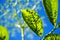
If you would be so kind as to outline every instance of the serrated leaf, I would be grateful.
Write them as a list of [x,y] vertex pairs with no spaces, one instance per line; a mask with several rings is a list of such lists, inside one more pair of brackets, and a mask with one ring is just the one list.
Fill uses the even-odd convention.
[[60,40],[60,35],[58,34],[49,34],[45,36],[43,40]]
[[29,9],[23,9],[22,12],[22,16],[24,20],[30,28],[31,29],[39,36],[41,36],[43,33],[43,26],[41,18],[38,16],[37,12],[33,11],[35,10],[29,10],[31,9],[27,10]]
[[9,40],[9,35],[8,30],[4,27],[0,25],[0,40]]
[[55,26],[56,26],[56,23],[58,15],[58,0],[43,0],[44,7],[46,11],[46,13],[51,23]]

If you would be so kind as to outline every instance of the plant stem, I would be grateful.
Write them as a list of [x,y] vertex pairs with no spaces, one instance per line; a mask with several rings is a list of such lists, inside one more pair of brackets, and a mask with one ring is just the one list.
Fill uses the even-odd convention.
[[21,28],[22,40],[24,40],[24,26],[21,27]]

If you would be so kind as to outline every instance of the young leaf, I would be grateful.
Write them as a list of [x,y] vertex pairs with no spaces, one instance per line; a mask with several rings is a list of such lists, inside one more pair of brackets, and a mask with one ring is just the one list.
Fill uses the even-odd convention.
[[49,34],[45,36],[43,40],[60,40],[60,35],[58,34]]
[[22,11],[22,16],[24,20],[31,29],[39,36],[41,36],[43,33],[43,26],[41,18],[38,16],[37,12],[33,11],[35,10],[32,10],[28,9],[30,10],[26,9],[28,10],[24,9]]
[[56,22],[58,15],[58,0],[43,0],[44,7],[46,11],[48,17],[51,23],[55,26],[56,26]]
[[0,40],[9,40],[9,35],[8,30],[4,27],[0,25]]

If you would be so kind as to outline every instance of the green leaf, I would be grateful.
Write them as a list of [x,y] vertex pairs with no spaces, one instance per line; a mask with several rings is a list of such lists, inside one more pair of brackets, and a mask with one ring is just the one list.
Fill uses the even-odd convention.
[[60,28],[60,21],[58,24],[58,28]]
[[60,35],[58,34],[49,34],[45,36],[43,40],[60,40]]
[[38,36],[42,36],[43,32],[43,26],[41,18],[37,15],[39,14],[33,10],[27,9],[23,9],[22,12],[22,16],[24,20],[27,24]]
[[0,40],[9,40],[9,35],[8,31],[5,27],[0,25]]
[[46,11],[46,13],[51,23],[55,26],[56,26],[56,23],[58,15],[58,0],[43,0],[44,7]]

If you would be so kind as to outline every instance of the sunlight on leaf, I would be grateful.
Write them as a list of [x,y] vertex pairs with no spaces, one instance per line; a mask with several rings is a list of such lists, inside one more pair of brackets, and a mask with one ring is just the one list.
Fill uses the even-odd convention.
[[60,35],[58,34],[49,34],[45,36],[43,40],[60,40]]
[[22,9],[24,10],[20,10],[22,11],[22,15],[24,20],[28,25],[38,36],[42,36],[43,32],[43,26],[42,21],[38,14],[36,14],[38,13],[33,10],[30,10],[26,9],[28,10]]
[[58,15],[58,0],[43,0],[43,2],[46,12],[51,23],[55,26],[56,26],[56,23]]
[[0,40],[9,40],[9,35],[8,30],[4,27],[0,25]]

